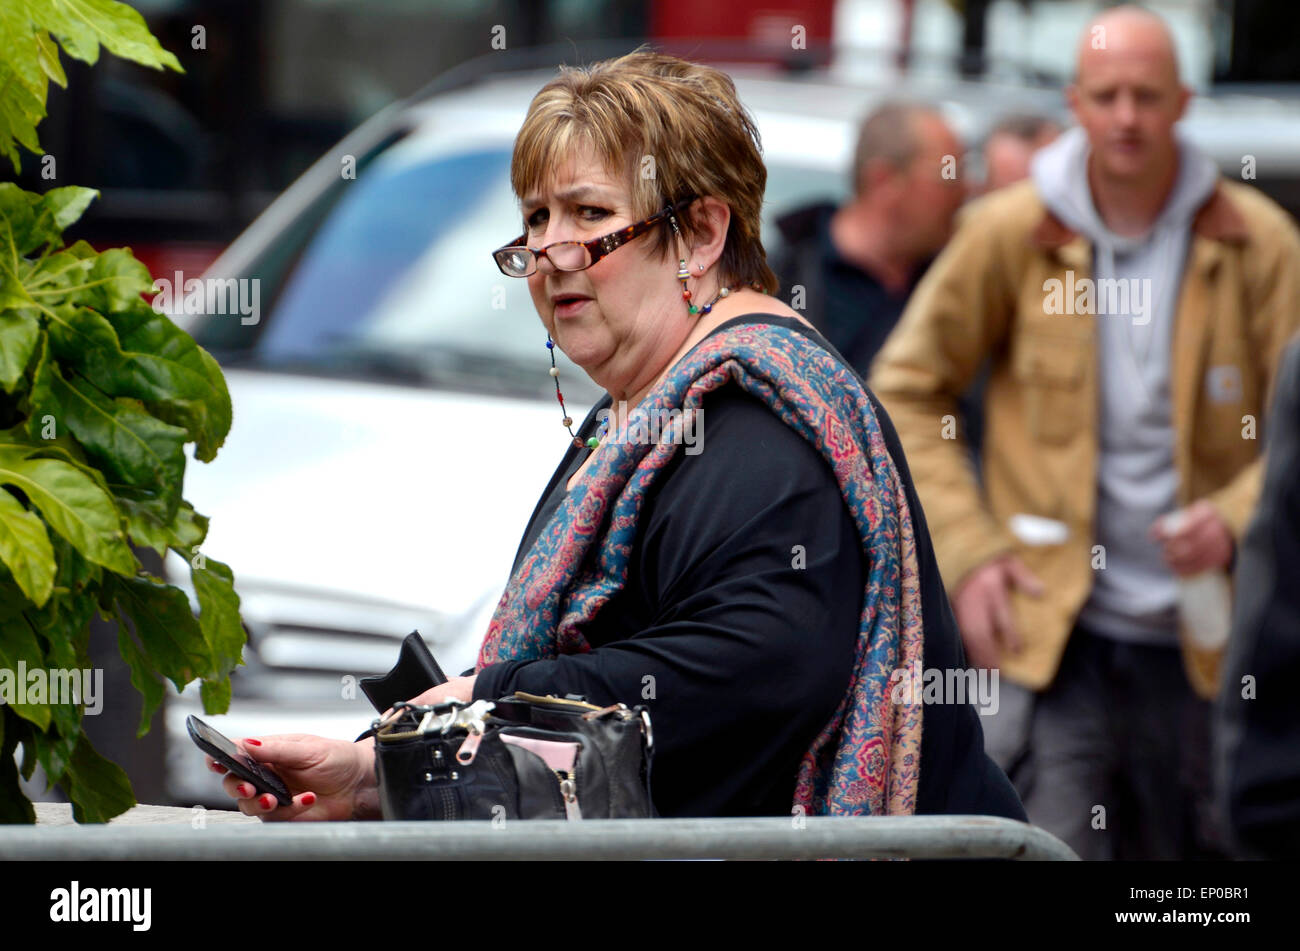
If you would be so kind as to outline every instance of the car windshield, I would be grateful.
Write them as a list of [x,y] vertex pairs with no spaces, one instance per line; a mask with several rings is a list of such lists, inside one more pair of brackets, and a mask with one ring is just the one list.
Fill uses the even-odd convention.
[[[253,353],[243,355],[258,366],[310,372],[357,372],[383,379],[405,378],[434,385],[555,396],[545,346],[546,335],[524,281],[503,277],[489,253],[517,235],[521,216],[509,183],[509,147],[443,150],[431,155],[427,142],[414,135],[389,147],[344,184],[341,198],[306,244],[285,279]],[[774,217],[807,198],[839,196],[842,176],[779,164],[771,167],[763,235],[775,235]],[[582,398],[600,394],[593,383],[556,350],[564,384]]]

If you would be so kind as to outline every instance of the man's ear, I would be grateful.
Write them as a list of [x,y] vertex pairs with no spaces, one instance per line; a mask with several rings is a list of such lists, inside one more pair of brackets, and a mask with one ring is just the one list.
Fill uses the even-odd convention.
[[712,196],[705,196],[698,199],[691,207],[693,230],[693,264],[704,264],[708,269],[721,258],[730,223],[730,208],[726,203]]
[[892,186],[895,191],[901,189],[905,190],[910,187],[907,182],[908,173],[914,166],[910,165],[902,168],[897,167],[884,158],[875,158],[864,164],[861,173],[862,190],[860,194],[874,197],[889,193]]
[[1184,116],[1188,105],[1192,96],[1192,91],[1185,85],[1180,84],[1179,89],[1179,99],[1178,103],[1176,121],[1181,120]]

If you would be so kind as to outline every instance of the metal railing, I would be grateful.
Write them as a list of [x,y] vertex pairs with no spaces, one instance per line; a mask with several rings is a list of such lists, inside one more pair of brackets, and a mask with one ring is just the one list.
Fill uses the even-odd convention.
[[186,809],[184,821],[163,824],[135,825],[0,827],[0,860],[380,860],[403,859],[466,860],[604,860],[677,859],[807,860],[812,859],[950,859],[1073,860],[1079,858],[1068,846],[1041,828],[1012,820],[982,816],[636,819],[566,822],[561,820],[490,822],[201,823],[193,829]]

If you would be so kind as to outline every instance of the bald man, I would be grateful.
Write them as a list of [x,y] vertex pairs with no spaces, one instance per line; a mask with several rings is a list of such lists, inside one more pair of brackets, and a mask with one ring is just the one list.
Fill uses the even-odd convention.
[[[1221,855],[1221,826],[1210,807],[1208,717],[1226,637],[1215,598],[1257,500],[1262,467],[1258,430],[1281,351],[1298,326],[1300,235],[1287,214],[1253,188],[1220,178],[1214,164],[1175,132],[1191,94],[1180,82],[1173,38],[1157,15],[1129,6],[1112,8],[1087,25],[1079,46],[1076,78],[1066,97],[1078,125],[1035,155],[1029,180],[980,198],[928,272],[874,366],[871,382],[899,429],[970,661],[1001,671],[999,703],[983,719],[989,751],[1017,784],[1031,821],[1061,837],[1086,858],[1178,859]],[[986,360],[990,361],[980,481],[966,460],[957,401]]]

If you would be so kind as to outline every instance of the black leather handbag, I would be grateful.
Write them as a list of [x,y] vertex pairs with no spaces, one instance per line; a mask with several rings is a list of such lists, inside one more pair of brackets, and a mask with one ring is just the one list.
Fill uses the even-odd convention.
[[424,707],[398,701],[390,715],[372,725],[383,817],[387,820],[465,820],[643,818],[656,816],[650,793],[650,768],[654,745],[648,711],[640,706],[631,709],[621,703],[602,708],[575,697],[543,697],[519,692],[495,701],[454,702]]

